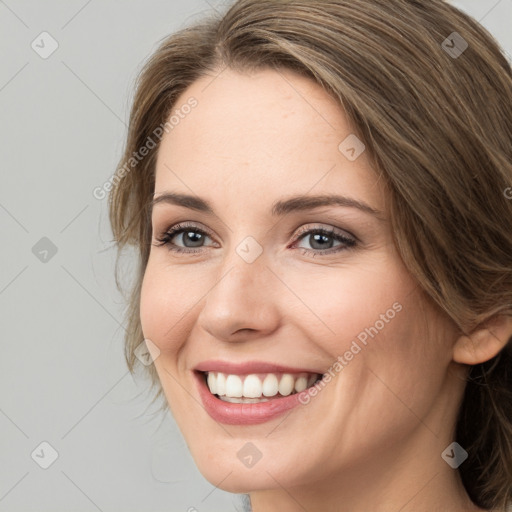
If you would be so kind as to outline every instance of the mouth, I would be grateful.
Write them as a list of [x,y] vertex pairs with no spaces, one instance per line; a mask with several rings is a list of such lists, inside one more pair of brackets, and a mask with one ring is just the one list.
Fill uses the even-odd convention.
[[324,374],[304,369],[294,369],[278,365],[259,363],[234,364],[223,362],[204,362],[193,370],[199,393],[204,409],[213,420],[220,423],[243,426],[263,423],[278,417],[301,404],[305,405],[309,400],[304,400],[307,391],[323,378]]
[[305,372],[295,373],[278,372],[274,373],[253,373],[244,375],[220,372],[206,371],[200,373],[210,393],[221,401],[232,403],[261,403],[276,400],[296,394],[306,390],[311,387],[322,378],[322,374]]

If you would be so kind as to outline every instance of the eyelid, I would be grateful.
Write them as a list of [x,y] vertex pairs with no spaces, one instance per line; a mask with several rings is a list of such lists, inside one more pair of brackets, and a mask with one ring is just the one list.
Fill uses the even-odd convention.
[[[297,228],[292,229],[287,235],[287,239],[293,237],[292,243],[295,243],[302,235],[315,230],[326,231],[330,234],[335,234],[347,238],[351,238],[357,242],[361,241],[349,231],[329,225],[318,223],[315,226],[310,223]],[[202,231],[212,238],[215,238],[213,231],[201,223],[196,221],[184,221],[182,222],[175,222],[165,228],[157,238],[161,238],[172,231],[174,232],[173,235],[179,233],[181,229],[186,228],[195,229],[198,231]]]
[[[167,227],[160,229],[153,229],[154,234],[158,238],[164,236],[170,232],[174,231],[178,232],[180,229],[184,229],[188,228],[193,229],[198,231],[202,231],[209,236],[213,238],[215,236],[213,231],[209,228],[199,222],[193,221],[179,221],[164,225]],[[160,233],[158,237],[155,234]]]
[[361,242],[358,238],[350,232],[346,230],[330,225],[328,225],[317,223],[317,225],[306,224],[297,230],[294,230],[290,236],[296,231],[298,231],[294,237],[294,243],[304,234],[315,230],[322,231],[327,231],[331,235],[337,235],[346,238],[352,239],[356,242]]

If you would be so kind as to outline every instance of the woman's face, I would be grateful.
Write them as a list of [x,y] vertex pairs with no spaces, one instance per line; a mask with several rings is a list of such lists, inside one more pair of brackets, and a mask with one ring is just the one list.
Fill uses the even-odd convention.
[[[393,246],[384,185],[371,168],[365,150],[354,136],[342,110],[318,85],[290,72],[262,71],[248,76],[228,69],[215,78],[205,77],[194,83],[176,103],[173,127],[162,139],[156,169],[155,204],[152,211],[153,243],[142,287],[141,318],[144,335],[161,350],[154,363],[173,414],[201,472],[212,483],[233,492],[311,485],[343,476],[346,483],[407,461],[408,467],[418,461],[418,477],[426,468],[447,467],[440,454],[449,442],[463,386],[462,380],[450,376],[454,330],[424,299]],[[308,391],[287,395],[291,388],[301,390],[322,374],[331,375]],[[192,197],[180,206],[163,193]],[[205,384],[210,371],[210,382],[223,398],[212,395]],[[183,231],[165,236],[176,226]],[[241,404],[240,392],[251,399]]]

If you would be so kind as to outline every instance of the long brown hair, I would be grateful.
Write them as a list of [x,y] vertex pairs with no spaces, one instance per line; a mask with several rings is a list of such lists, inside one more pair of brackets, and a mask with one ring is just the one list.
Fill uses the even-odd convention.
[[[239,0],[222,16],[210,18],[166,38],[146,63],[138,78],[125,150],[109,196],[110,222],[119,251],[130,245],[138,251],[138,266],[128,300],[125,356],[130,371],[134,371],[136,359],[134,352],[143,339],[139,313],[140,289],[150,250],[151,228],[148,205],[154,191],[156,156],[161,129],[177,106],[176,99],[199,77],[218,74],[226,67],[238,70],[269,68],[290,69],[317,82],[342,105],[357,136],[364,142],[372,165],[390,187],[390,217],[396,246],[403,260],[428,297],[466,334],[496,314],[512,315],[512,69],[493,37],[476,21],[442,0]],[[456,428],[456,440],[469,452],[469,458],[459,469],[467,492],[478,506],[503,511],[512,498],[512,357],[510,343],[492,360],[471,368]],[[155,398],[164,396],[153,364],[147,368],[153,385],[159,389]],[[155,144],[143,159],[133,158],[151,139]]]

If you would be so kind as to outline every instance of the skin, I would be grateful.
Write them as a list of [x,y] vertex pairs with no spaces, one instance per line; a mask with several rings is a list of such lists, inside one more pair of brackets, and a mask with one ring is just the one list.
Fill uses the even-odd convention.
[[[234,493],[250,492],[254,512],[314,510],[365,512],[481,511],[469,501],[458,474],[440,455],[453,440],[456,417],[464,389],[467,367],[462,363],[470,342],[459,337],[453,324],[428,301],[404,266],[393,244],[387,209],[387,192],[370,165],[365,152],[351,162],[337,148],[353,132],[339,106],[318,85],[291,72],[261,71],[247,75],[227,69],[212,81],[211,76],[198,79],[177,101],[176,108],[195,96],[199,105],[162,139],[157,158],[155,196],[169,191],[200,196],[213,204],[215,216],[170,204],[156,204],[152,213],[153,242],[141,292],[141,319],[144,335],[161,350],[154,363],[172,413],[202,474],[214,485]],[[201,360],[220,359],[236,362],[258,360],[327,371],[364,329],[374,325],[397,302],[403,308],[308,404],[294,408],[289,414],[256,426],[219,425],[203,409],[192,370]],[[377,217],[352,207],[330,206],[273,218],[270,213],[273,202],[297,194],[331,194],[335,192],[360,200],[382,213]],[[157,241],[171,226],[187,221],[211,232],[197,254],[174,253]],[[301,228],[332,228],[357,237],[357,245],[324,256],[309,234],[296,241],[296,235]],[[264,252],[252,263],[247,263],[235,250],[248,235],[259,243]],[[244,467],[236,453],[250,440],[263,455],[253,468]],[[172,242],[185,249],[184,235],[177,235]],[[333,249],[344,245],[331,238]],[[301,248],[318,252],[305,255]]]

